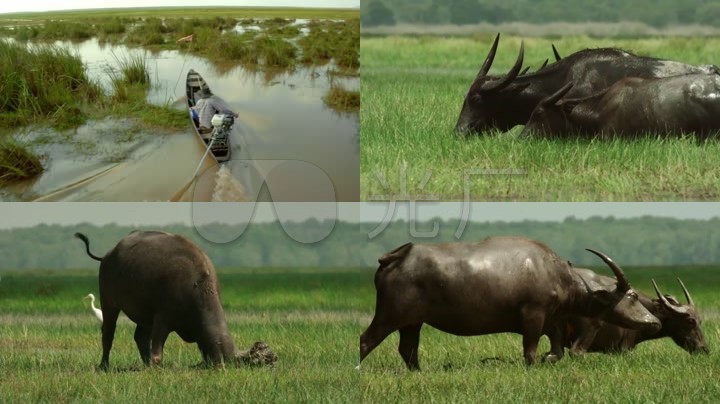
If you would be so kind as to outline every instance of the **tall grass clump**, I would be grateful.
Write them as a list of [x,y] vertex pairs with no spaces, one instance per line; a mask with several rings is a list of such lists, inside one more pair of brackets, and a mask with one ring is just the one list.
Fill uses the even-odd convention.
[[359,20],[354,19],[345,22],[323,21],[314,21],[309,25],[311,33],[297,41],[304,51],[300,61],[305,64],[322,65],[333,59],[338,67],[349,74],[359,68]]
[[9,139],[5,139],[0,142],[0,184],[5,184],[26,179],[32,178],[40,174],[44,169],[39,158],[30,151],[24,146],[19,144]]
[[109,75],[112,89],[112,99],[117,102],[126,102],[138,99],[144,100],[146,91],[150,88],[151,82],[147,53],[133,53],[122,56],[113,55],[116,65],[107,69],[107,74]]
[[358,69],[360,66],[359,56],[360,58],[360,40],[359,19],[352,19],[340,24],[338,28],[338,34],[339,39],[333,51],[333,57],[337,66],[346,69]]
[[78,115],[77,111],[86,102],[94,102],[102,93],[97,85],[89,81],[80,58],[63,47],[42,45],[29,47],[23,44],[0,41],[0,64],[0,91],[3,95],[0,99],[0,126],[13,127],[27,124],[49,117],[55,127],[64,128],[84,122],[82,114]]
[[342,85],[332,84],[327,94],[322,98],[326,105],[337,111],[346,112],[359,111],[360,107],[360,92],[356,91],[348,90],[341,86]]
[[164,25],[163,21],[157,18],[149,18],[135,26],[133,30],[127,35],[125,42],[131,45],[141,45],[145,46],[150,45],[163,45],[166,41],[166,35],[169,31],[167,27]]
[[299,39],[298,43],[302,49],[301,64],[322,65],[330,61],[332,57],[333,49],[335,45],[334,36],[323,29],[322,25],[312,25],[309,34]]
[[126,23],[124,20],[117,17],[112,17],[114,18],[109,18],[95,24],[97,31],[105,35],[122,34],[126,33]]
[[256,38],[253,43],[255,50],[262,58],[265,67],[278,68],[285,68],[293,66],[295,64],[296,54],[296,49],[294,45],[280,38],[275,38],[264,35],[261,35]]
[[84,23],[63,21],[47,21],[42,29],[40,29],[36,39],[43,40],[62,40],[81,41],[89,39],[95,35],[92,25]]

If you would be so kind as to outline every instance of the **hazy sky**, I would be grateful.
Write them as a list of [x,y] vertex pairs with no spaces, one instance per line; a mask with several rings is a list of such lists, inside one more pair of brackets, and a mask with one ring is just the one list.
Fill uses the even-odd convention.
[[[196,223],[219,221],[230,223],[276,221],[276,213],[284,219],[302,221],[310,217],[321,219],[336,219],[354,222],[359,221],[380,222],[390,207],[388,203],[343,203],[336,205],[332,203],[317,204],[309,203],[280,203],[275,210],[271,203],[259,203],[253,212],[254,204],[128,203],[74,203],[0,203],[0,229],[32,226],[43,223],[69,225],[87,222],[99,225],[110,223],[143,227],[178,223],[189,225]],[[471,221],[516,221],[529,220],[560,221],[571,215],[581,219],[596,215],[621,218],[636,217],[647,215],[688,219],[707,219],[720,216],[720,203],[476,203],[471,205],[470,214]],[[463,203],[421,203],[416,207],[417,217],[423,221],[437,216],[446,219],[461,219],[463,208]],[[407,221],[411,218],[407,203],[398,205],[393,219]]]
[[0,13],[27,11],[41,11],[98,8],[127,8],[131,7],[186,6],[255,6],[278,7],[302,7],[325,8],[359,8],[361,0],[211,0],[207,2],[199,2],[195,0],[92,0],[27,0],[23,1],[5,0],[0,0]]

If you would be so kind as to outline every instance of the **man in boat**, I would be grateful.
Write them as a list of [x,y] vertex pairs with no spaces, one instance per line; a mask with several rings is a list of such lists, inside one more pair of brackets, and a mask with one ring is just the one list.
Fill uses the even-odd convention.
[[214,115],[219,113],[238,117],[238,113],[234,112],[231,108],[222,98],[215,96],[207,86],[203,86],[199,92],[199,99],[195,107],[198,114],[199,125],[198,130],[202,135],[209,134],[212,132],[212,125],[211,121]]

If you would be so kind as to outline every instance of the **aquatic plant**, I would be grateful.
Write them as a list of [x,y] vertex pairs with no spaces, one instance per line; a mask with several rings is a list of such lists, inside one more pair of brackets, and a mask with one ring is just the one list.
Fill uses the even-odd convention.
[[359,111],[360,107],[360,92],[346,89],[340,85],[336,84],[332,84],[329,91],[323,98],[325,104],[337,111],[346,112]]
[[0,59],[5,62],[0,64],[0,90],[4,96],[0,98],[0,126],[11,127],[25,125],[44,118],[50,118],[53,125],[60,128],[76,125],[84,121],[76,112],[84,103],[96,101],[101,93],[99,86],[89,80],[79,57],[63,47],[43,45],[27,46],[23,44],[0,40]]
[[255,38],[253,45],[255,51],[262,59],[265,67],[276,68],[286,68],[294,65],[295,63],[297,50],[294,45],[280,38],[276,38],[265,35],[262,35]]
[[10,139],[3,139],[0,143],[0,184],[5,184],[22,180],[32,178],[42,173],[44,169],[39,158],[24,146]]

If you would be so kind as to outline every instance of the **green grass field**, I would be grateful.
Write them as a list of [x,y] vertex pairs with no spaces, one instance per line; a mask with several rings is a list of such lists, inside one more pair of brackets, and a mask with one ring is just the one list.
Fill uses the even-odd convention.
[[[133,324],[121,315],[111,356],[111,372],[96,372],[101,353],[99,325],[82,297],[91,292],[97,294],[97,273],[93,270],[61,271],[0,271],[0,346],[4,347],[0,360],[0,388],[6,402],[51,401],[102,401],[175,400],[278,402],[439,402],[480,400],[496,402],[521,401],[703,402],[712,400],[720,391],[719,351],[720,335],[720,267],[696,267],[684,269],[663,268],[626,268],[633,285],[648,294],[652,290],[650,279],[655,278],[665,293],[683,296],[674,276],[680,276],[689,288],[704,319],[703,328],[711,350],[708,356],[690,356],[668,339],[643,343],[632,353],[624,355],[589,354],[580,358],[566,358],[554,365],[542,364],[527,369],[522,359],[521,336],[512,334],[466,337],[448,335],[426,326],[421,333],[420,358],[421,372],[407,372],[397,350],[397,334],[393,334],[364,361],[360,372],[356,371],[359,335],[369,325],[375,305],[374,269],[338,270],[266,269],[226,269],[218,271],[225,313],[237,346],[244,349],[257,340],[265,340],[281,358],[275,369],[230,368],[213,370],[192,368],[202,359],[196,345],[184,343],[173,333],[166,344],[162,368],[143,368],[132,339]],[[548,351],[547,339],[542,338],[540,352]]]
[[[460,138],[453,132],[466,92],[489,50],[494,34],[474,37],[441,37],[419,36],[365,37],[361,38],[362,92],[361,137],[361,200],[388,199],[380,196],[421,195],[447,200],[463,200],[466,187],[474,201],[612,201],[717,200],[720,196],[720,172],[714,168],[720,163],[720,142],[713,140],[701,143],[689,138],[618,140],[611,141],[518,139],[519,127],[506,134]],[[664,38],[630,39],[575,37],[525,38],[525,65],[537,69],[547,57],[553,59],[551,44],[555,44],[563,56],[588,47],[618,47],[640,54],[677,60],[694,64],[720,64],[720,38]],[[504,74],[517,59],[521,37],[502,36],[491,74]],[[513,175],[475,175],[480,170],[512,170]]]
[[[624,269],[634,287],[648,294],[652,292],[651,278],[655,279],[664,293],[670,293],[684,301],[683,294],[674,277],[680,276],[690,291],[703,318],[703,330],[711,351],[710,355],[690,356],[668,338],[642,343],[630,354],[608,355],[594,353],[575,358],[566,357],[554,365],[542,363],[530,368],[523,363],[521,335],[503,334],[473,337],[459,337],[443,333],[428,326],[423,327],[420,338],[419,356],[421,372],[408,372],[397,351],[398,335],[394,333],[369,355],[362,364],[361,381],[364,402],[664,402],[710,402],[720,393],[720,295],[717,291],[720,284],[720,267],[695,267],[686,269],[664,268],[630,268]],[[548,339],[543,337],[538,353],[549,351]],[[368,310],[374,306],[374,293],[367,297]],[[372,284],[372,276],[368,274],[366,282]],[[607,267],[598,272],[606,274]]]
[[102,355],[99,324],[90,311],[88,301],[81,298],[89,293],[98,294],[97,271],[0,271],[0,344],[3,348],[0,357],[0,388],[4,402],[58,402],[81,401],[143,402],[149,401],[260,402],[359,402],[359,374],[354,368],[357,361],[358,335],[369,320],[366,299],[372,286],[360,287],[367,271],[351,270],[270,270],[222,270],[219,275],[223,303],[230,330],[239,349],[247,349],[254,341],[263,340],[278,354],[280,360],[274,369],[229,368],[213,370],[191,368],[202,360],[196,345],[184,343],[175,333],[167,340],[163,367],[147,369],[142,365],[133,340],[134,325],[123,315],[119,321],[110,360],[111,372],[105,373],[94,370]]

